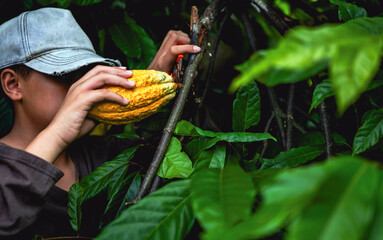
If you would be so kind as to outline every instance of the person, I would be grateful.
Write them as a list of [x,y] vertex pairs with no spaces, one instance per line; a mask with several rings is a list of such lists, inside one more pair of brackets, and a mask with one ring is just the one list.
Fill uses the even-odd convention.
[[[110,160],[124,149],[135,144],[133,141],[125,141],[115,138],[99,138],[88,134],[97,123],[86,116],[93,104],[103,101],[111,101],[124,105],[129,104],[129,99],[125,99],[117,94],[101,88],[105,85],[116,85],[127,88],[134,88],[134,82],[129,80],[133,73],[121,65],[119,61],[102,57],[96,54],[90,41],[69,10],[54,8],[42,8],[37,10],[26,12],[0,25],[0,74],[3,94],[12,102],[14,113],[14,124],[9,133],[0,139],[0,239],[31,239],[36,235],[44,237],[64,237],[81,235],[86,238],[92,238],[98,234],[98,222],[102,215],[100,204],[105,204],[105,199],[92,198],[83,205],[83,218],[81,230],[77,233],[71,228],[67,212],[68,190],[76,181],[87,175],[104,162]],[[179,54],[196,53],[200,51],[199,46],[191,45],[188,35],[180,31],[170,30],[164,39],[157,53],[148,68],[168,72]]]

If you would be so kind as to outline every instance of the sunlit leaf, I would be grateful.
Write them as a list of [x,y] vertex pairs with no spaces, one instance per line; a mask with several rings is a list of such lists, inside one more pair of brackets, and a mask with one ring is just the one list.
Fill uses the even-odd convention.
[[192,163],[188,156],[185,152],[182,152],[182,147],[180,141],[176,137],[172,137],[169,146],[162,162],[158,170],[157,175],[163,178],[171,179],[172,178],[185,178],[189,176],[192,171]]
[[232,83],[229,90],[234,91],[244,84],[255,79],[260,82],[268,86],[274,86],[280,84],[291,83],[305,80],[325,69],[329,68],[330,78],[334,91],[339,113],[342,114],[368,87],[379,68],[381,60],[383,44],[383,18],[375,17],[377,18],[358,18],[347,22],[343,24],[326,24],[316,27],[297,27],[289,31],[276,47],[256,53],[246,62],[237,68],[241,73]]
[[110,240],[133,239],[182,239],[189,231],[194,222],[194,217],[191,205],[191,194],[189,191],[189,180],[181,180],[170,183],[165,186],[145,197],[137,203],[126,210],[112,222],[104,228],[100,235],[95,238],[95,240]]
[[242,132],[250,127],[258,124],[260,120],[260,101],[261,101],[257,84],[253,81],[251,81],[240,88],[237,93],[235,99],[233,103],[233,130],[236,132]]

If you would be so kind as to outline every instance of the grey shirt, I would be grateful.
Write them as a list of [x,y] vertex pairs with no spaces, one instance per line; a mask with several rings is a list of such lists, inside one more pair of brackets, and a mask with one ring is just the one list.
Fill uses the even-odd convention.
[[[98,233],[98,223],[103,213],[104,208],[106,205],[106,196],[102,194],[83,203],[83,216],[82,227],[79,233],[74,232],[69,223],[69,216],[67,212],[68,193],[54,185],[63,175],[61,171],[53,165],[38,157],[22,150],[16,149],[0,142],[0,239],[32,239],[36,234],[43,237],[76,236],[77,234],[88,237],[95,237]],[[77,175],[80,179],[87,175],[104,162],[112,159],[123,150],[136,144],[135,140],[112,138],[107,140],[102,137],[94,137],[86,136],[74,143],[68,151],[74,163]]]

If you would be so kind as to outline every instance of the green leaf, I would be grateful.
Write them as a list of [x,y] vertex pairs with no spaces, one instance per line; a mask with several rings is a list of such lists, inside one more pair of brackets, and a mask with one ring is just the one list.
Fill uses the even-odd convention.
[[178,122],[174,132],[177,135],[190,136],[194,136],[198,137],[201,136],[217,138],[223,141],[232,142],[249,142],[262,141],[268,139],[272,139],[275,141],[277,140],[268,133],[261,133],[239,132],[226,132],[228,133],[220,132],[214,132],[206,130],[203,130],[184,120]]
[[140,43],[137,37],[132,25],[130,24],[129,17],[126,16],[125,21],[120,23],[111,25],[108,29],[109,32],[114,42],[119,49],[128,57],[136,58],[140,58],[141,56],[141,51],[142,51]]
[[195,161],[199,156],[202,152],[212,147],[218,142],[221,140],[217,138],[198,137],[193,139],[185,146],[185,151],[192,160]]
[[182,149],[181,143],[179,141],[176,137],[172,137],[169,146],[162,162],[157,173],[158,176],[169,179],[176,178],[187,178],[191,174],[192,170],[192,163],[187,154],[181,151]]
[[210,163],[209,168],[218,168],[223,169],[225,165],[226,151],[226,145],[222,144],[217,144],[217,145],[213,151],[212,159],[211,159]]
[[313,93],[312,101],[311,106],[309,112],[310,112],[322,102],[327,98],[330,97],[334,95],[334,91],[331,83],[329,79],[326,79],[317,85]]
[[81,207],[83,201],[84,189],[80,186],[79,182],[75,182],[71,187],[69,192],[70,196],[68,200],[68,213],[71,218],[70,223],[72,227],[76,232],[80,230],[82,216]]
[[126,176],[127,168],[121,168],[120,171],[115,173],[112,179],[109,180],[109,186],[108,197],[109,201],[104,211],[103,217],[100,223],[100,230],[104,227],[115,218],[124,200],[125,195],[128,190],[129,184],[128,184],[131,179],[137,174],[132,173]]
[[[136,146],[125,150],[115,158],[110,161],[105,163],[96,169],[90,174],[81,179],[78,186],[75,184],[69,189],[68,194],[68,213],[71,219],[71,224],[73,228],[78,230],[80,226],[81,206],[84,201],[88,199],[93,197],[98,194],[107,187],[111,185],[110,179],[119,179],[121,174],[125,174],[128,167],[128,163],[133,156],[138,146]],[[82,191],[80,195],[78,191]]]
[[363,236],[371,221],[374,210],[374,205],[379,179],[379,173],[377,168],[368,162],[345,156],[338,159],[329,159],[337,162],[326,170],[329,176],[319,190],[314,200],[303,210],[290,227],[288,239],[297,239],[301,240],[308,239],[364,239]]
[[383,136],[383,109],[378,109],[380,110],[375,110],[371,112],[366,113],[369,117],[364,121],[362,126],[358,130],[355,136],[353,144],[353,154],[359,154],[365,151],[375,145]]
[[380,175],[379,186],[377,189],[376,193],[375,208],[373,218],[371,221],[371,226],[367,234],[366,240],[380,240],[383,235],[383,227],[382,229],[383,223],[383,171],[380,171]]
[[141,48],[141,53],[139,58],[131,57],[128,56],[127,61],[128,61],[128,65],[130,69],[146,69],[153,59],[157,52],[157,50],[156,46],[154,42],[149,36],[146,32],[145,29],[138,25],[137,24],[132,18],[126,17],[126,21],[131,27],[136,36],[138,41]]
[[330,2],[335,4],[339,5],[339,9],[338,13],[339,19],[345,22],[349,20],[368,16],[366,11],[364,8],[356,6],[356,5],[339,0],[330,0]]
[[[326,178],[326,170],[320,165],[313,165],[309,167],[303,167],[291,169],[285,169],[284,171],[272,172],[273,183],[264,185],[263,183],[264,188],[261,193],[263,201],[257,211],[248,219],[238,224],[231,228],[227,228],[211,232],[204,236],[204,239],[225,240],[238,239],[258,239],[273,234],[283,227],[285,223],[297,216],[310,201],[315,196],[316,192]],[[271,169],[266,169],[269,173]]]
[[232,92],[244,84],[255,79],[260,82],[268,86],[274,86],[280,84],[302,81],[329,67],[330,78],[334,91],[339,113],[341,114],[367,89],[378,70],[380,65],[383,45],[383,18],[375,17],[377,18],[360,18],[349,21],[343,24],[324,24],[318,27],[306,27],[300,26],[293,29],[286,34],[285,38],[280,41],[278,45],[274,48],[255,53],[248,61],[237,67],[241,74],[234,79],[229,89]]
[[133,201],[137,195],[138,192],[141,185],[141,176],[138,172],[130,184],[130,185],[122,203],[117,213],[117,217],[118,216],[125,210],[129,207],[129,203]]
[[102,1],[103,0],[74,0],[74,3],[81,6],[84,6],[96,4]]
[[194,218],[191,205],[191,195],[189,191],[190,180],[180,180],[168,184],[160,189],[145,197],[140,201],[126,210],[103,230],[100,235],[95,238],[95,240],[109,240],[132,239],[182,239],[190,230],[194,222]]
[[205,231],[209,231],[232,226],[242,220],[250,216],[252,204],[254,200],[255,190],[250,176],[243,171],[239,166],[232,166],[222,169],[206,169],[196,173],[192,176],[191,189],[193,196],[192,203],[194,211],[199,222]]
[[263,163],[261,167],[261,169],[273,168],[288,168],[295,167],[314,159],[320,155],[324,152],[324,150],[323,146],[306,146],[302,147],[293,148],[289,151],[285,152],[280,152],[275,158],[271,159],[263,159]]
[[236,132],[243,132],[250,127],[258,124],[260,120],[260,96],[258,87],[255,81],[251,81],[243,86],[237,91],[236,98],[233,103],[233,130]]

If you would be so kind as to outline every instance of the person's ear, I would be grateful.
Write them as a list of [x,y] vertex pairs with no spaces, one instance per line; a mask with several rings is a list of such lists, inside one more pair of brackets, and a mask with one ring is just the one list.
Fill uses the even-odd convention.
[[1,84],[4,92],[11,100],[16,101],[17,101],[22,99],[22,94],[20,88],[20,78],[14,70],[7,68],[2,71],[0,76],[1,78]]

